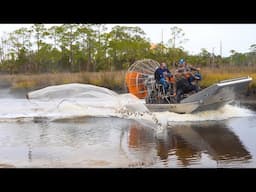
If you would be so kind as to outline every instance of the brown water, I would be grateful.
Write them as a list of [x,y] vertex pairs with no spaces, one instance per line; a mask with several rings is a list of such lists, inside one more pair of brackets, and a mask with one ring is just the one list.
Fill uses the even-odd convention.
[[115,118],[86,118],[73,120],[54,122],[16,122],[0,123],[0,167],[111,167],[174,167],[172,168],[181,167],[256,167],[256,142],[255,138],[256,132],[256,122],[255,117],[247,117],[245,118],[236,118],[218,122],[211,121],[198,123],[187,123],[183,122],[175,123],[168,127],[164,133],[158,136],[154,130],[139,122],[132,120],[126,120]]
[[[0,93],[0,102],[1,106],[0,115],[0,168],[9,167],[28,168],[41,167],[48,167],[52,168],[59,167],[103,168],[136,167],[163,168],[181,168],[185,167],[192,168],[226,168],[241,167],[256,168],[256,107],[251,105],[245,106],[251,110],[229,106],[222,110],[194,115],[180,115],[172,113],[158,113],[154,115],[163,123],[162,131],[157,131],[150,121],[150,116],[144,119],[140,116],[135,120],[131,120],[114,117],[88,117],[58,118],[53,121],[47,117],[60,117],[70,111],[74,114],[84,114],[77,99],[75,103],[69,102],[55,108],[55,102],[30,103],[22,97],[14,96],[7,90]],[[94,115],[99,115],[115,114],[112,108],[95,107],[97,108],[88,108],[88,112],[94,112]],[[100,106],[107,103],[103,100],[102,103],[95,103]]]

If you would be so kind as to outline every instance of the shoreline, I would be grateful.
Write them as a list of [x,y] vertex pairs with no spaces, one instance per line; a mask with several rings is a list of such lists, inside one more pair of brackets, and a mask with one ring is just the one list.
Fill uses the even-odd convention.
[[[5,91],[0,92],[0,97],[3,97],[6,93],[12,97],[25,98],[25,96],[28,92],[33,91],[44,88],[50,86],[72,83],[76,83],[89,84],[93,85],[107,88],[114,91],[119,94],[128,93],[125,84],[125,71],[113,71],[111,72],[92,72],[74,73],[38,74],[26,74],[10,75],[4,74],[0,76],[0,91],[3,90]],[[206,72],[204,73],[205,78],[200,83],[200,85],[203,89],[208,87],[214,83],[219,82],[223,78],[227,79],[232,78],[236,76],[242,76],[244,73],[228,73],[222,74],[222,71],[216,71],[215,75],[209,72],[210,69],[206,68],[202,71]],[[248,88],[243,94],[237,95],[236,101],[238,101],[242,104],[252,104],[256,103],[256,73],[255,77],[251,83]]]
[[[36,90],[37,89],[25,88],[13,88],[9,86],[1,86],[0,84],[0,92],[6,92],[7,93],[6,96],[10,95],[11,96],[17,98],[26,98],[26,95],[28,92]],[[256,93],[253,91],[248,92],[244,94],[240,95],[237,96],[237,97],[232,103],[234,102],[238,104],[247,105],[256,105]],[[122,94],[129,93],[123,89],[124,90],[116,89],[112,90],[112,89],[110,90],[114,91],[119,94]],[[4,93],[2,94],[5,95]],[[0,96],[1,98],[1,93]]]

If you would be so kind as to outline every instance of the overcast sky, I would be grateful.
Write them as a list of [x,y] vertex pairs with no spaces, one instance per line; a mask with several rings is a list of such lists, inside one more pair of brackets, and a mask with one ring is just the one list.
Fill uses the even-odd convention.
[[[183,46],[186,51],[189,51],[190,54],[196,54],[200,52],[201,48],[206,48],[210,52],[214,51],[215,54],[220,54],[220,40],[222,43],[222,56],[230,56],[230,50],[234,49],[235,51],[244,53],[249,51],[249,46],[256,43],[256,24],[124,24],[130,26],[138,26],[142,28],[145,32],[152,43],[157,43],[161,42],[162,38],[162,30],[163,32],[163,40],[166,44],[170,38],[170,27],[176,26],[183,29],[186,38],[189,39]],[[8,32],[12,31],[21,27],[28,27],[32,24],[0,24],[0,35],[2,35],[4,31]],[[107,24],[106,27],[110,28],[118,24]],[[123,23],[119,25],[124,25]]]

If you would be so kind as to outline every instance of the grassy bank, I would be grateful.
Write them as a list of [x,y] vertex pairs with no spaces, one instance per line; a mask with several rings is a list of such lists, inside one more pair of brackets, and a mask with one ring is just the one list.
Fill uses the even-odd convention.
[[253,78],[253,80],[250,85],[250,88],[256,89],[256,68],[254,67],[222,67],[220,68],[203,68],[202,67],[201,72],[203,76],[203,80],[200,83],[201,87],[204,88],[209,86],[214,83],[216,83],[222,80],[230,79],[231,78],[244,77],[249,76]]
[[125,72],[119,71],[121,72],[95,72],[73,73],[64,73],[48,74],[26,75],[2,75],[0,76],[0,80],[1,82],[5,82],[5,84],[8,84],[11,88],[16,89],[22,88],[23,89],[32,89],[30,90],[41,88],[52,85],[57,85],[71,83],[80,83],[91,84],[108,88],[114,90],[124,90],[124,78]]
[[[124,84],[125,75],[125,71],[117,71],[113,72],[94,72],[72,73],[64,73],[48,74],[26,75],[0,75],[0,82],[8,82],[9,86],[15,89],[16,88],[30,89],[31,90],[45,87],[51,85],[56,85],[70,83],[82,83],[91,84],[108,88],[114,90],[118,91],[122,91],[125,89]],[[253,82],[250,85],[251,88],[256,88],[256,69],[252,67],[223,67],[221,68],[201,68],[201,72],[203,76],[203,80],[201,82],[201,87],[205,88],[218,81],[233,78],[245,76],[250,76],[253,78]]]

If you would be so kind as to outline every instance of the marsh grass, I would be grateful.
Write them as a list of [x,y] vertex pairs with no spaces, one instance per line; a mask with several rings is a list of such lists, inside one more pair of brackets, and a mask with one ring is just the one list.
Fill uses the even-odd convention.
[[52,85],[55,85],[71,83],[78,83],[91,84],[104,87],[111,89],[117,90],[121,90],[124,89],[124,80],[125,72],[123,71],[119,71],[115,72],[95,72],[73,73],[63,73],[49,74],[25,75],[21,74],[17,75],[1,75],[0,77],[0,81],[3,81],[9,84],[11,88],[16,88],[35,89],[44,87]]
[[[9,84],[11,88],[35,89],[42,88],[47,86],[71,83],[80,83],[91,84],[108,88],[114,90],[122,91],[125,90],[125,71],[115,71],[111,72],[92,72],[70,73],[62,73],[40,74],[26,75],[22,74],[16,75],[0,75],[0,81],[5,82]],[[251,88],[256,88],[256,67],[236,67],[228,66],[230,67],[210,68],[201,68],[203,79],[200,83],[201,87],[204,88],[222,80],[239,77],[248,76],[252,77],[254,79],[250,85]]]
[[246,77],[248,76],[252,77],[253,81],[250,83],[250,87],[252,88],[256,88],[256,68],[254,67],[223,67],[219,68],[202,68],[201,71],[203,78],[203,79],[200,83],[201,87],[204,88],[209,86],[222,80],[231,79],[231,78]]

